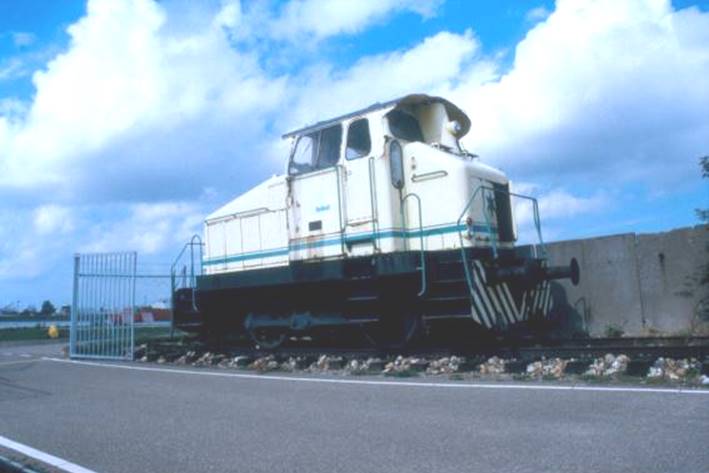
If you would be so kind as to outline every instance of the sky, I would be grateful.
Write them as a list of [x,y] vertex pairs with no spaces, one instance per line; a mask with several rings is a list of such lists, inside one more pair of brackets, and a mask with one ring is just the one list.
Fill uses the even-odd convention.
[[463,143],[486,163],[505,171],[518,189],[539,198],[545,238],[550,241],[629,232],[653,232],[698,224],[694,209],[709,206],[709,186],[702,178],[697,160],[709,152],[709,1],[629,0],[485,1],[447,0],[297,0],[278,1],[102,0],[76,1],[32,0],[0,3],[0,304],[38,305],[46,298],[63,305],[71,301],[73,253],[136,250],[144,271],[165,273],[184,242],[199,232],[205,215],[269,176],[283,172],[288,146],[279,137],[289,130],[377,102],[416,92],[442,95],[460,106],[471,118],[472,126]]

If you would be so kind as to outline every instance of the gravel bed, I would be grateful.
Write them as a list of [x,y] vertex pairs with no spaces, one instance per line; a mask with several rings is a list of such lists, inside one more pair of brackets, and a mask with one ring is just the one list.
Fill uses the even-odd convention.
[[557,358],[543,358],[531,362],[497,357],[434,356],[430,355],[406,356],[371,357],[354,354],[320,354],[290,355],[268,354],[254,356],[192,350],[184,352],[159,353],[150,349],[148,345],[141,345],[136,350],[136,359],[141,362],[155,362],[161,364],[190,365],[195,367],[206,366],[263,373],[274,372],[339,374],[344,376],[373,375],[400,377],[431,376],[446,377],[453,379],[514,380],[583,380],[592,382],[639,381],[643,383],[709,387],[709,363],[693,359],[659,358],[655,360],[634,360],[624,354],[609,354],[593,359]]

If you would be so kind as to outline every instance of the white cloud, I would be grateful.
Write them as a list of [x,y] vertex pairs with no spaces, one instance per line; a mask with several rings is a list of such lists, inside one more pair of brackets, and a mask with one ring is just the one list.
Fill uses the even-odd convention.
[[74,237],[73,233],[74,213],[69,209],[51,205],[32,208],[23,207],[9,208],[0,205],[0,280],[5,281],[25,280],[41,276],[56,265],[57,261],[65,260],[70,257],[71,251],[66,244]]
[[90,227],[89,234],[78,246],[79,252],[96,252],[119,251],[129,249],[145,255],[151,255],[162,251],[167,248],[174,248],[177,252],[180,245],[187,241],[195,232],[199,232],[205,211],[198,203],[172,202],[163,202],[155,204],[132,204],[122,209],[123,213],[127,213],[126,217],[115,219],[107,219]]
[[0,81],[11,80],[23,76],[25,73],[25,64],[18,58],[14,57],[0,63]]
[[526,21],[533,23],[544,20],[552,13],[544,6],[540,6],[532,9],[527,12],[525,16]]
[[283,6],[279,16],[270,21],[270,35],[277,39],[296,39],[306,36],[316,40],[340,34],[353,34],[361,31],[366,27],[376,22],[380,22],[392,14],[404,11],[413,12],[425,18],[432,16],[442,2],[438,0],[322,0],[292,0]]
[[24,47],[32,45],[36,42],[36,35],[30,32],[12,32],[12,38],[13,44],[18,47]]
[[[517,193],[532,196],[537,199],[542,233],[545,242],[566,238],[571,234],[577,233],[571,227],[578,218],[586,218],[592,215],[598,215],[611,209],[614,201],[611,193],[603,189],[597,191],[590,195],[576,195],[563,188],[543,188],[538,185],[527,183],[517,183],[512,190]],[[538,236],[534,221],[534,209],[531,201],[523,198],[513,197],[512,202],[514,219],[516,224],[520,244],[538,243]]]
[[[512,191],[519,194],[532,196],[537,199],[540,217],[543,225],[550,221],[566,220],[583,215],[597,213],[607,209],[613,203],[610,195],[605,189],[598,190],[591,195],[583,196],[574,194],[563,188],[545,188],[532,183],[514,183]],[[513,211],[517,222],[520,227],[533,227],[533,211],[531,201],[521,198],[513,198]]]
[[[48,63],[46,69],[35,73],[33,80],[37,91],[25,121],[14,126],[2,125],[7,143],[0,152],[3,173],[0,186],[39,186],[49,182],[61,184],[66,173],[81,173],[88,159],[102,160],[101,150],[114,145],[117,139],[174,132],[177,140],[182,133],[179,128],[198,121],[215,127],[226,119],[235,123],[241,118],[255,119],[277,103],[283,92],[283,80],[266,78],[261,71],[255,57],[232,50],[222,27],[224,19],[218,20],[188,34],[172,34],[166,24],[168,20],[163,9],[151,0],[133,0],[122,2],[90,0],[87,7],[87,15],[68,29],[71,39],[68,50]],[[120,168],[119,157],[113,156],[112,166]],[[217,19],[227,15],[223,9]]]
[[34,227],[36,232],[40,235],[49,235],[57,233],[65,234],[70,232],[74,229],[72,209],[57,205],[49,204],[37,208],[34,213]]
[[674,12],[669,1],[637,0],[618,2],[614,0],[584,1],[559,0],[554,12],[544,21],[537,24],[517,46],[512,70],[483,86],[463,84],[449,92],[471,115],[473,125],[466,145],[492,163],[521,175],[554,180],[557,186],[572,176],[584,176],[619,182],[638,180],[661,186],[682,184],[696,176],[695,158],[709,149],[709,80],[709,15],[693,8]]
[[552,219],[566,218],[591,213],[599,212],[605,209],[610,203],[611,199],[604,192],[600,191],[588,197],[582,197],[574,195],[562,189],[558,189],[544,194],[539,197],[539,202],[540,212],[545,218]]
[[[137,251],[145,260],[155,256],[162,257],[163,262],[170,260],[184,243],[194,234],[200,232],[204,214],[207,210],[201,201],[191,202],[172,202],[127,204],[123,203],[84,205],[69,207],[50,204],[19,211],[11,211],[0,208],[0,281],[16,281],[37,278],[58,267],[67,267],[72,254],[78,252],[96,252]],[[167,249],[167,256],[163,253]]]
[[281,120],[287,128],[303,125],[351,111],[371,104],[415,92],[426,91],[434,92],[451,87],[469,61],[475,57],[479,47],[477,39],[469,31],[461,35],[443,32],[427,38],[411,48],[363,58],[345,70],[338,70],[326,65],[320,65],[307,70],[299,80],[299,92],[290,110]]

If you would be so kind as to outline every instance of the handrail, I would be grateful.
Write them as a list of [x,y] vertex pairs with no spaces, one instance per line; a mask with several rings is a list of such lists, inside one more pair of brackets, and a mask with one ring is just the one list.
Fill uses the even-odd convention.
[[[202,272],[203,250],[204,244],[199,235],[195,234],[183,247],[171,266],[170,276],[171,278],[171,302],[173,313],[174,314],[175,305],[174,296],[176,288],[176,268],[184,255],[188,247],[190,248],[190,266],[189,287],[194,288],[196,287],[195,259],[195,252],[194,247],[199,246],[199,260],[200,264],[199,269],[199,276]],[[182,278],[183,276],[183,284],[187,287],[186,276],[186,266],[183,265]],[[197,311],[195,296],[194,290],[192,292],[192,305],[194,310]]]
[[171,274],[175,274],[175,269],[185,253],[188,247],[190,248],[190,284],[195,284],[194,252],[194,246],[199,246],[200,250],[199,252],[200,262],[199,274],[201,275],[202,271],[201,263],[203,259],[203,248],[204,244],[198,234],[192,236],[189,242],[185,243],[182,249],[174,261],[171,267]]
[[341,248],[340,253],[342,255],[346,254],[345,245],[346,223],[346,215],[343,219],[343,193],[341,189],[342,183],[342,179],[340,174],[340,170],[343,166],[339,164],[334,165],[335,171],[335,175],[337,186],[338,212],[338,220],[340,236],[340,244]]
[[372,229],[375,235],[373,248],[375,253],[379,250],[380,243],[379,238],[378,202],[376,192],[376,181],[374,155],[368,158],[368,172],[370,191],[370,203],[372,218]]
[[409,193],[401,199],[401,205],[402,219],[405,224],[405,202],[409,197],[413,197],[416,199],[418,207],[419,224],[420,252],[420,266],[419,268],[421,272],[421,289],[417,295],[420,297],[424,295],[427,289],[426,264],[424,246],[424,237],[422,215],[422,206],[420,197],[415,193]]
[[492,209],[485,205],[485,197],[488,192],[492,193],[494,200],[494,195],[498,192],[503,193],[511,197],[516,197],[532,201],[534,222],[542,254],[545,259],[547,255],[547,250],[542,237],[538,202],[536,198],[529,196],[512,192],[504,189],[495,189],[489,186],[479,185],[475,190],[466,204],[457,221],[457,226],[459,238],[461,255],[465,272],[466,280],[471,296],[473,295],[473,283],[465,252],[461,223],[480,191],[483,199],[483,213],[490,238],[492,243],[493,257],[497,259],[497,235],[493,230],[490,221],[492,214]]

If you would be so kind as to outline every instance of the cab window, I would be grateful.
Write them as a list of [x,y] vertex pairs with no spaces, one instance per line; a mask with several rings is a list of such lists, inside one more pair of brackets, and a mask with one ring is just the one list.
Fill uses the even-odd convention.
[[360,119],[351,123],[348,129],[346,152],[346,159],[356,159],[368,155],[371,150],[371,140],[368,123],[368,119]]
[[298,140],[290,162],[289,171],[290,175],[304,173],[333,166],[337,163],[339,159],[342,137],[342,126],[339,124],[334,126],[317,131],[307,135],[302,135]]
[[315,145],[316,137],[312,135],[304,135],[299,138],[291,160],[291,164],[289,170],[289,174],[297,174],[312,171],[313,167],[316,146]]
[[393,110],[387,114],[389,128],[394,137],[411,142],[419,141],[423,142],[424,138],[417,119],[412,115],[400,110]]
[[392,140],[389,145],[390,172],[392,185],[398,189],[402,189],[404,184],[404,180],[403,157],[401,145],[397,140]]
[[323,169],[335,165],[339,159],[342,136],[342,126],[338,124],[338,125],[328,128],[326,128],[320,131],[319,147],[317,159],[317,169]]

